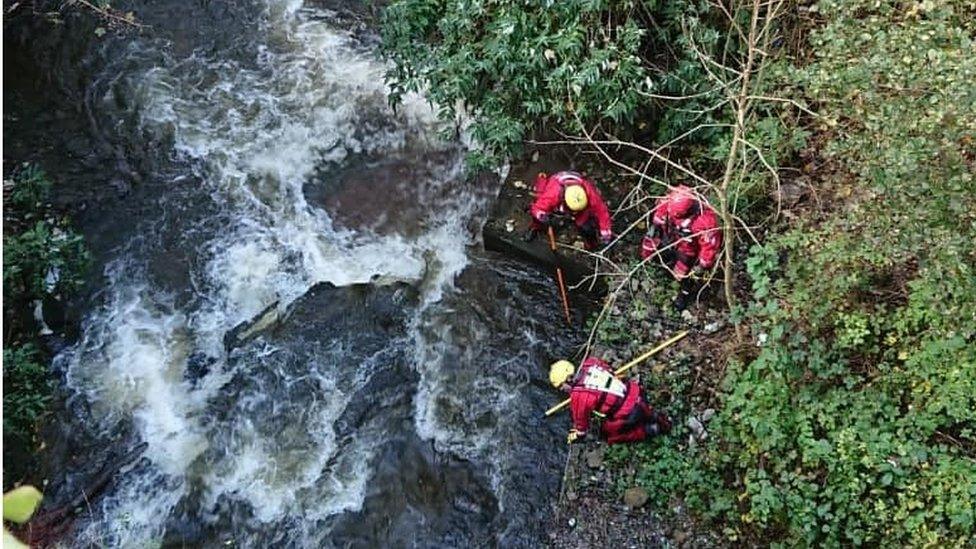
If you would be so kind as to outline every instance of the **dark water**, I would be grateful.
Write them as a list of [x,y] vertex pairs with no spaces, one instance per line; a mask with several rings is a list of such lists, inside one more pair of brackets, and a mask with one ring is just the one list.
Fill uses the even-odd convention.
[[[336,4],[179,2],[169,0],[127,4],[150,30],[97,40],[89,23],[73,18],[55,33],[17,48],[17,33],[7,38],[5,68],[17,71],[5,88],[5,141],[14,156],[36,159],[62,182],[58,198],[73,207],[99,265],[89,293],[72,308],[82,323],[78,341],[55,360],[68,398],[51,442],[54,473],[46,494],[52,503],[72,497],[105,452],[146,442],[144,459],[123,471],[77,523],[67,544],[129,547],[160,544],[270,546],[538,546],[562,472],[564,422],[540,420],[541,412],[557,398],[546,386],[544,364],[571,347],[550,281],[532,269],[480,250],[480,230],[500,176],[466,177],[463,168],[464,143],[440,140],[442,124],[424,99],[411,96],[395,115],[388,107],[375,38],[361,6]],[[243,346],[227,349],[224,335],[276,302],[281,321]]]

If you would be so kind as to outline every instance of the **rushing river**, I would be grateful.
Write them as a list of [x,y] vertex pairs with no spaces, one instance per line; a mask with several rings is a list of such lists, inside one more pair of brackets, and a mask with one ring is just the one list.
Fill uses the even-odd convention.
[[[479,234],[501,176],[464,174],[465,144],[422,98],[409,95],[395,113],[389,106],[376,34],[352,8],[291,0],[231,3],[156,0],[125,5],[151,28],[123,36],[75,37],[63,30],[65,48],[39,56],[70,74],[44,105],[79,101],[74,110],[35,113],[34,135],[51,135],[50,157],[64,160],[50,171],[66,182],[64,196],[84,198],[89,208],[76,216],[100,267],[82,309],[80,334],[55,360],[68,398],[57,430],[73,457],[46,488],[51,500],[70,498],[83,482],[80,470],[103,457],[105,448],[148,444],[142,459],[124,469],[79,518],[64,544],[136,547],[157,545],[275,547],[384,546],[540,546],[562,472],[564,423],[539,419],[556,397],[546,386],[544,364],[570,346],[551,281],[537,271],[482,251]],[[280,319],[272,328],[239,345],[226,345],[227,334],[274,303]]]

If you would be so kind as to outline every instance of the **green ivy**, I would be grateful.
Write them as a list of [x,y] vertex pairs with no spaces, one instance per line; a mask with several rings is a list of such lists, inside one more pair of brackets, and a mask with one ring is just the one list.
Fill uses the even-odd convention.
[[[46,411],[52,391],[47,365],[50,357],[40,351],[39,330],[33,319],[34,303],[48,298],[67,299],[81,288],[86,270],[90,264],[90,256],[81,236],[72,229],[65,218],[58,216],[49,203],[53,184],[40,169],[26,164],[4,185],[12,187],[6,207],[3,246],[3,314],[5,331],[3,357],[3,415],[5,454],[13,449],[33,448],[35,427]],[[23,474],[24,463],[18,462],[7,467],[7,473]]]
[[32,344],[3,349],[3,379],[4,383],[3,420],[4,437],[15,437],[22,444],[30,444],[33,436],[33,427],[45,412],[51,391],[49,377],[40,354]]
[[812,56],[808,64],[776,67],[767,74],[767,87],[820,113],[803,131],[790,130],[791,121],[768,106],[749,137],[778,161],[805,146],[812,132],[818,132],[824,168],[811,176],[811,201],[819,201],[824,217],[803,219],[751,249],[744,265],[751,280],[751,300],[740,313],[759,347],[727,366],[719,412],[708,426],[710,438],[697,448],[684,447],[684,431],[645,449],[614,451],[612,455],[640,460],[636,480],[654,490],[660,503],[678,496],[731,540],[786,546],[973,546],[976,542],[976,252],[976,146],[976,62],[972,5],[959,1],[908,3],[893,1],[823,0],[811,8],[824,22],[809,35]]
[[[519,150],[524,139],[538,131],[580,132],[598,125],[624,137],[645,126],[655,104],[641,93],[695,95],[707,88],[705,75],[686,43],[681,43],[683,21],[702,31],[703,47],[720,47],[719,33],[699,18],[709,10],[707,2],[689,1],[674,3],[632,0],[575,0],[530,2],[474,0],[396,0],[387,7],[384,17],[384,50],[394,64],[386,77],[392,89],[391,101],[395,106],[407,92],[423,92],[447,120],[455,121],[462,111],[472,119],[471,133],[485,151],[480,158],[488,163]],[[670,139],[694,124],[714,120],[712,113],[704,117],[691,113],[701,104],[715,99],[711,93],[680,104],[689,108],[685,115],[660,120],[659,138]]]
[[[52,224],[47,221],[38,221],[28,229],[17,235],[5,238],[4,247],[4,293],[7,298],[17,302],[43,298],[47,294],[69,294],[80,288],[83,283],[81,275],[89,263],[89,256],[81,236],[66,228]],[[52,284],[47,278],[50,272],[58,274]]]

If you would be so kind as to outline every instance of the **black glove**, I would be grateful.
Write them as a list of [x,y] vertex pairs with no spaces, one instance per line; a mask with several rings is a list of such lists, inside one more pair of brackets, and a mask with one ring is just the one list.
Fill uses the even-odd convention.
[[673,305],[676,311],[680,312],[685,310],[690,303],[692,301],[693,297],[690,292],[684,289],[681,289],[676,297],[673,302]]
[[660,432],[665,433],[669,433],[672,428],[672,423],[668,415],[662,412],[657,411],[653,412],[655,424],[659,427]]

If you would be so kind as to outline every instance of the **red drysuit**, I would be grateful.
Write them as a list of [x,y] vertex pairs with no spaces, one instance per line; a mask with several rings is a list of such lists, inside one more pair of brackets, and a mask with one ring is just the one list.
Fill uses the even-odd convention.
[[[599,234],[599,239],[605,243],[609,242],[612,236],[612,222],[609,210],[601,195],[593,183],[578,173],[569,171],[564,171],[548,176],[540,173],[535,182],[535,199],[530,208],[529,213],[533,220],[531,229],[541,231],[543,226],[554,212],[569,214],[573,216],[576,226],[585,239],[588,248],[596,248],[597,230]],[[579,185],[585,190],[587,198],[587,207],[578,212],[571,212],[564,202],[564,189],[571,185]]]
[[664,414],[655,413],[642,397],[640,388],[635,379],[625,382],[615,377],[609,365],[599,358],[589,357],[584,361],[571,381],[570,404],[573,427],[581,436],[587,432],[591,414],[598,413],[605,418],[602,425],[602,434],[609,444],[641,441],[649,436],[648,425],[656,423],[660,431],[665,432],[670,429],[670,423]]
[[676,258],[674,268],[675,276],[680,279],[686,277],[696,263],[704,269],[712,269],[717,254],[721,248],[722,236],[715,213],[706,203],[699,201],[688,187],[678,186],[658,202],[653,213],[652,224],[658,231],[650,231],[642,240],[641,257],[645,259],[662,247],[672,244]]

